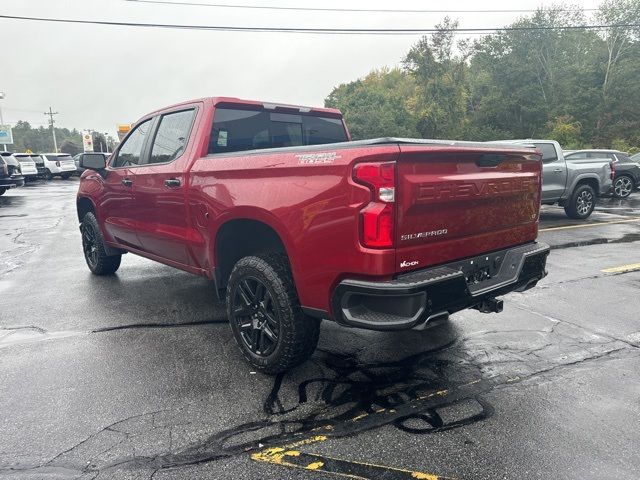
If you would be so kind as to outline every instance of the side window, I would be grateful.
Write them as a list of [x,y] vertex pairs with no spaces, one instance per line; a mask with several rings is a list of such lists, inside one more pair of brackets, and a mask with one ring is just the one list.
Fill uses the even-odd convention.
[[135,129],[124,142],[120,148],[117,155],[112,163],[112,167],[119,167],[137,165],[140,163],[142,152],[145,140],[147,137],[151,123],[150,118],[135,128]]
[[166,114],[162,116],[154,140],[150,158],[149,159],[149,164],[171,162],[182,154],[185,149],[195,112],[194,109]]
[[268,113],[259,111],[217,108],[214,114],[214,118],[209,145],[208,153],[233,152],[237,151],[267,148],[271,148],[271,137],[269,129],[269,120]]
[[586,159],[588,158],[588,154],[585,152],[581,152],[577,153],[573,153],[566,156],[564,157],[568,160],[575,160]]
[[602,152],[589,152],[587,156],[587,158],[592,159],[597,159],[601,160],[610,159],[608,160],[616,161],[616,159],[614,155],[610,153]]
[[537,148],[541,151],[542,155],[542,159],[543,163],[550,163],[555,161],[558,159],[556,150],[554,145],[550,143],[536,143],[535,146]]

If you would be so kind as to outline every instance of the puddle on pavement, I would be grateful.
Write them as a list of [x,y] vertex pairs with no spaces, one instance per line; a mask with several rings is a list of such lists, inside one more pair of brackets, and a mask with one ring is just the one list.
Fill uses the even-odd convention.
[[612,239],[608,238],[598,238],[587,240],[574,242],[570,242],[553,246],[551,246],[551,249],[554,250],[587,246],[603,244],[614,244],[631,243],[640,241],[640,233],[628,233],[619,238]]
[[84,335],[88,334],[86,332],[72,331],[47,332],[47,331],[38,327],[30,326],[25,326],[23,327],[10,327],[0,328],[0,348],[21,344],[26,344],[30,343],[63,338],[74,336]]

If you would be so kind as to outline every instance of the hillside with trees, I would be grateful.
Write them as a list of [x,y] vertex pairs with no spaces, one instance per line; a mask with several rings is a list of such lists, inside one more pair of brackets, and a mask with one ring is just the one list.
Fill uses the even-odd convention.
[[[540,9],[533,14],[521,18],[506,29],[474,40],[460,39],[456,32],[458,22],[447,17],[438,26],[438,32],[421,38],[405,56],[400,67],[375,69],[363,78],[336,87],[325,100],[326,106],[342,109],[354,139],[388,136],[461,139],[482,141],[498,139],[542,137],[556,139],[566,148],[597,147],[636,151],[640,145],[640,0],[606,0],[593,15],[588,16],[577,7],[562,6]],[[613,28],[574,28],[586,25],[626,25]]]
[[[20,152],[29,151],[40,153],[54,151],[54,147],[52,133],[50,127],[43,127],[33,128],[27,121],[18,121],[12,129],[14,143],[7,148],[15,152]],[[59,128],[55,128],[57,142],[59,151],[73,155],[80,153],[83,149],[83,145],[81,133],[77,129]],[[96,151],[107,151],[107,143],[110,150],[117,144],[111,137],[107,138],[104,134],[98,132],[92,131],[93,144]]]

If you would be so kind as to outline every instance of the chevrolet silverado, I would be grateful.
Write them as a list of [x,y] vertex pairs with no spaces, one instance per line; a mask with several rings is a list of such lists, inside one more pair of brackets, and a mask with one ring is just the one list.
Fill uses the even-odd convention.
[[283,371],[306,360],[316,347],[321,319],[329,319],[345,326],[378,330],[421,329],[429,321],[469,307],[492,313],[502,310],[500,295],[533,287],[544,275],[549,246],[536,242],[541,194],[541,160],[536,149],[515,145],[386,138],[352,142],[340,111],[216,97],[182,103],[148,114],[138,121],[110,158],[83,156],[77,208],[85,260],[95,275],[113,274],[120,266],[122,253],[130,252],[213,280],[220,299],[225,298],[230,325],[239,350],[255,368],[268,374]]

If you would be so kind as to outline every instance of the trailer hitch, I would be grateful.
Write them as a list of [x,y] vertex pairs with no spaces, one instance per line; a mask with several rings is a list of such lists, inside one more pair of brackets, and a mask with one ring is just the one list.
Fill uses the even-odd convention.
[[482,313],[498,313],[502,312],[503,308],[503,300],[498,299],[494,298],[488,298],[473,307]]

